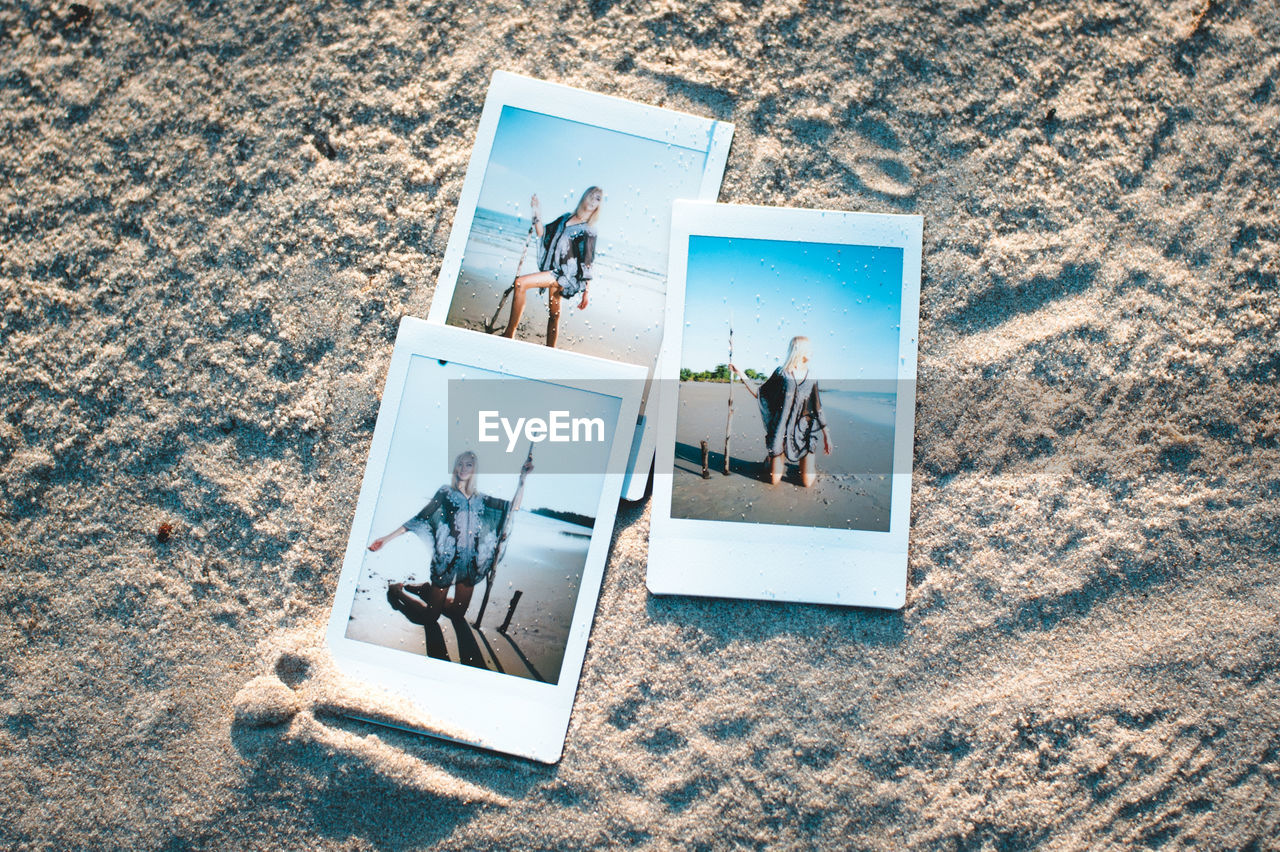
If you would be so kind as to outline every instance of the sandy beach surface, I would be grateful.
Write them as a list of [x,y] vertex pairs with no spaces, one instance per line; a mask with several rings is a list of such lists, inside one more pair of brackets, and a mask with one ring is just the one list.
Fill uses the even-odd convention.
[[[735,381],[729,475],[724,475],[724,445],[730,389],[728,383],[681,382],[679,387],[674,474],[672,490],[672,517],[882,531],[889,530],[892,476],[893,406],[847,394],[827,393],[821,398],[833,447],[829,455],[819,450],[816,461],[818,477],[812,487],[802,487],[798,465],[788,464],[783,479],[776,487],[768,482],[764,472],[765,444],[762,418],[756,401],[740,383]],[[708,440],[709,480],[702,477],[701,441]]]
[[[1275,2],[877,3],[851,10],[835,4],[578,2],[551,7],[441,3],[180,4],[89,1],[0,7],[0,826],[0,847],[20,850],[774,848],[795,849],[1275,849],[1280,830],[1280,310],[1279,16]],[[722,201],[922,214],[925,226],[908,602],[901,612],[648,596],[644,585],[648,502],[620,510],[563,760],[550,768],[349,720],[347,714],[404,717],[411,710],[338,686],[316,645],[330,608],[399,317],[426,315],[491,71],[502,68],[735,122]]]

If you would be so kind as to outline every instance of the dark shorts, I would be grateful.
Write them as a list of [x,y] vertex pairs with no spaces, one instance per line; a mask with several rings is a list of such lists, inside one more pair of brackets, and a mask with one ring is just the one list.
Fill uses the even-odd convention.
[[560,295],[565,298],[572,298],[580,294],[585,288],[585,282],[577,279],[561,275],[557,277],[560,289]]
[[431,585],[438,589],[446,589],[453,584],[458,583],[474,586],[482,580],[486,572],[477,562],[469,566],[456,566],[452,568],[445,566],[432,566],[431,575]]

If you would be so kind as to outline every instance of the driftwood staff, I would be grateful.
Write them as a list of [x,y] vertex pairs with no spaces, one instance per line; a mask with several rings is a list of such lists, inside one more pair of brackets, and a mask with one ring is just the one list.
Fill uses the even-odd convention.
[[497,628],[499,632],[505,634],[509,627],[514,613],[522,595],[522,591],[516,590],[513,595],[505,618],[501,625]]
[[[492,317],[486,324],[485,329],[487,333],[494,333],[498,327],[497,321],[507,300],[514,291],[514,284],[505,289],[501,296],[499,304]],[[531,225],[528,231],[516,269],[514,277],[519,278],[534,232],[534,227]]]
[[503,508],[499,523],[497,541],[491,563],[486,573],[486,585],[480,608],[472,626],[478,629],[488,604],[496,574],[496,567],[504,552],[504,545],[509,535],[514,515],[513,507],[521,494],[528,471],[532,469],[533,444],[531,440],[525,462],[522,467],[518,485],[511,501]]
[[[734,376],[732,366],[728,372],[729,376],[728,407],[724,448],[724,454],[722,474],[726,476],[730,475],[730,444],[732,424],[734,410],[733,397],[733,384]],[[729,314],[729,364],[733,365],[733,321],[732,312]]]

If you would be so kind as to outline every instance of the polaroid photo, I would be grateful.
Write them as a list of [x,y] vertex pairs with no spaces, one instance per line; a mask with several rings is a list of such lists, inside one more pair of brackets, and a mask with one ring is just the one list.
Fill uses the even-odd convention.
[[[678,199],[716,200],[733,134],[733,125],[498,71],[491,81],[428,320],[523,342],[644,366],[652,377],[661,346],[666,304],[669,234],[672,203]],[[623,495],[631,501],[643,497],[656,442],[645,390],[635,431]]]
[[667,320],[656,385],[661,391],[647,585],[655,593],[901,608],[905,601],[912,462],[922,228],[921,217],[676,202],[673,218]]
[[333,658],[343,673],[405,699],[468,744],[551,763],[561,754],[601,581],[645,375],[643,367],[547,349],[517,350],[490,338],[405,317],[399,329],[326,636]]

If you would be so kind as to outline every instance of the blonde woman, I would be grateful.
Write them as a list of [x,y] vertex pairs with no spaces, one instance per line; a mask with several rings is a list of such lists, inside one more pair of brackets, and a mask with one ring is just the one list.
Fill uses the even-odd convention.
[[771,484],[776,485],[782,480],[785,462],[798,463],[803,487],[811,487],[816,479],[816,453],[820,434],[824,453],[830,455],[832,448],[827,423],[822,412],[817,381],[810,373],[810,340],[803,336],[796,336],[790,340],[786,361],[763,383],[755,385],[733,364],[728,365],[758,401],[765,429],[766,458],[765,463]]
[[[526,477],[533,468],[532,461],[526,461],[521,470],[518,487],[511,503],[482,493],[476,489],[477,455],[467,450],[456,457],[450,485],[441,487],[426,506],[397,529],[370,542],[368,550],[375,552],[392,540],[408,532],[416,533],[431,543],[433,552],[430,568],[430,583],[416,585],[390,584],[387,593],[389,604],[416,624],[434,623],[442,613],[452,618],[465,616],[475,585],[486,575],[499,545],[503,516],[519,509]],[[451,585],[455,588],[454,598],[446,597]],[[406,592],[412,592],[426,603],[409,596]]]
[[592,271],[597,235],[595,226],[603,201],[603,192],[598,186],[592,186],[585,191],[573,213],[566,213],[545,226],[542,222],[540,204],[536,195],[531,197],[532,225],[538,239],[538,272],[519,276],[514,281],[510,320],[502,336],[514,338],[525,307],[528,291],[532,289],[547,289],[549,298],[549,315],[547,329],[546,346],[555,347],[558,336],[561,297],[570,298],[582,294],[577,308],[581,310],[588,306],[588,287],[593,275]]

